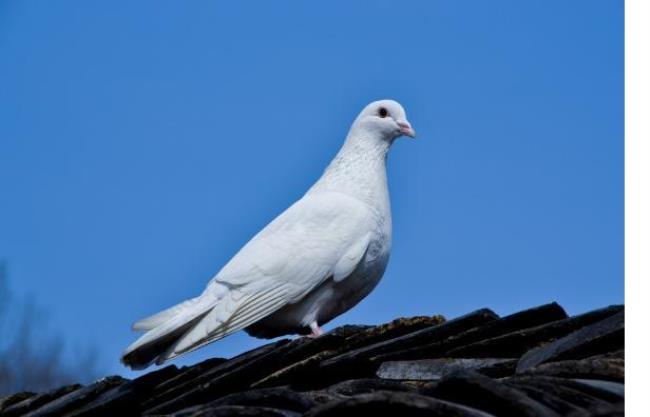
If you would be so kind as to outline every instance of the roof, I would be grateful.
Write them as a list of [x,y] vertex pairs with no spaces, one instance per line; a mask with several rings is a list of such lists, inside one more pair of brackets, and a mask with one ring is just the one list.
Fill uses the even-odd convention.
[[131,381],[117,376],[106,377],[86,386],[74,385],[39,394],[21,393],[0,399],[0,416],[151,416],[172,415],[177,417],[222,416],[358,416],[363,415],[438,416],[622,416],[624,395],[624,306],[611,306],[571,317],[555,302],[501,317],[489,309],[481,309],[447,321],[441,316],[402,318],[379,326],[349,325],[341,326],[317,338],[285,339],[270,343],[230,359],[214,358],[189,367],[166,366]]

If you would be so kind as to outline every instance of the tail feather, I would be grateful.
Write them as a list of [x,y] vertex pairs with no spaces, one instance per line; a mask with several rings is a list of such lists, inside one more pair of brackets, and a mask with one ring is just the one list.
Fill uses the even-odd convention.
[[279,287],[270,289],[234,302],[231,300],[214,308],[204,316],[191,328],[173,344],[169,348],[155,363],[159,364],[194,350],[207,344],[223,338],[271,314],[286,304],[286,293],[284,288]]
[[186,301],[152,316],[136,322],[132,327],[136,330],[148,330],[143,335],[127,348],[121,359],[122,363],[133,369],[144,369],[156,360],[164,352],[203,318],[215,305],[217,301],[214,297],[204,295]]
[[132,329],[136,331],[149,331],[169,320],[177,316],[181,313],[190,310],[198,304],[201,298],[202,297],[195,297],[153,315],[140,320],[133,324]]
[[122,362],[133,369],[143,369],[153,363],[159,364],[211,342],[222,338],[255,322],[271,314],[287,303],[287,288],[281,284],[276,286],[249,292],[233,289],[220,293],[218,297],[213,293],[204,294],[194,299],[189,300],[155,315],[137,322],[134,328],[149,330],[128,347],[122,358]]
[[[132,369],[137,370],[144,369],[155,362],[159,361],[160,356],[176,343],[176,341],[200,321],[209,311],[206,311],[193,319],[183,322],[171,330],[155,339],[148,342],[135,346],[138,341],[129,347],[121,358],[121,362]],[[150,331],[152,333],[155,329]]]

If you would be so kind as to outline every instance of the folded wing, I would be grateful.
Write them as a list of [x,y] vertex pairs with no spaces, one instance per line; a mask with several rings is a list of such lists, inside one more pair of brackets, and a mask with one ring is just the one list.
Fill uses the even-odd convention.
[[127,349],[123,357],[123,363],[136,368],[146,366],[153,361],[159,364],[244,328],[271,314],[284,306],[298,301],[330,276],[340,281],[355,268],[367,247],[372,223],[372,212],[363,202],[339,193],[307,194],[279,216],[247,243],[213,279],[202,295],[137,323],[134,328],[148,331]]

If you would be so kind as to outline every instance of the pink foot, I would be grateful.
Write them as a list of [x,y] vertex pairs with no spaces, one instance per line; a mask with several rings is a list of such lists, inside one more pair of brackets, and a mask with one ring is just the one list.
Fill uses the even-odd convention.
[[318,326],[317,322],[313,322],[309,325],[312,331],[312,333],[307,337],[314,338],[321,336],[323,334],[323,330]]

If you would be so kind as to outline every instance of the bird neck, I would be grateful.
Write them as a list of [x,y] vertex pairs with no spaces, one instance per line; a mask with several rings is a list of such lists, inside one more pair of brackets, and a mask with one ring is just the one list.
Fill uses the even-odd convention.
[[379,137],[375,132],[367,132],[360,129],[352,129],[341,149],[326,169],[323,175],[309,191],[309,193],[320,192],[341,192],[357,198],[378,209],[389,209],[388,193],[386,171],[386,158],[392,142]]

